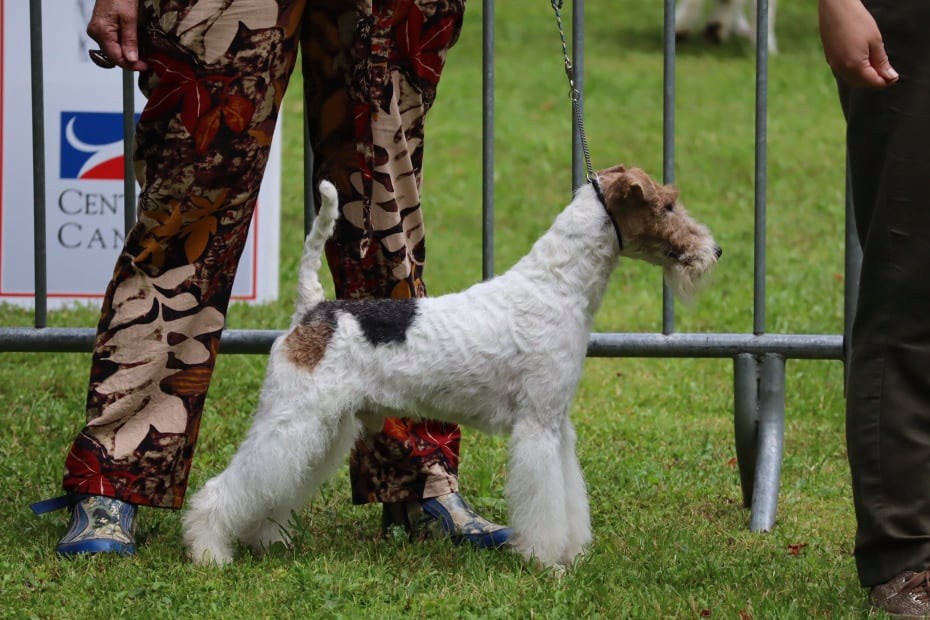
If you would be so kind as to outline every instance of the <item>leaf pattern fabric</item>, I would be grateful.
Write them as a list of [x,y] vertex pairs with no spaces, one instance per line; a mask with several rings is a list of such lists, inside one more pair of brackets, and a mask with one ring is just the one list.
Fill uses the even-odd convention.
[[[285,88],[302,48],[308,130],[314,154],[314,187],[324,177],[336,183],[344,213],[326,252],[340,298],[422,296],[425,240],[420,204],[424,120],[434,100],[446,53],[459,35],[465,0],[140,0],[140,41],[150,69],[140,75],[140,85],[148,100],[136,129],[135,168],[141,186],[138,222],[128,236],[103,302],[94,350],[87,402],[87,422],[66,458],[64,490],[107,495],[138,504],[176,508],[181,506],[237,265],[243,249]],[[396,501],[457,490],[459,427],[431,421],[389,420],[383,431],[360,440],[350,462],[354,501]]]

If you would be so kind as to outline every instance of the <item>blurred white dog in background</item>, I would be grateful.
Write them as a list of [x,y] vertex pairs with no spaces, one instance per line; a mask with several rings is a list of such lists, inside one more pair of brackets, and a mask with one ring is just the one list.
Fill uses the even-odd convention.
[[[713,5],[705,23],[703,34],[704,38],[714,43],[720,43],[733,35],[748,39],[755,45],[757,38],[756,27],[757,11],[757,1],[751,0],[751,14],[748,20],[745,9],[746,0],[713,0]],[[676,39],[683,40],[700,31],[702,18],[704,14],[704,0],[678,0],[676,11]],[[768,11],[767,46],[770,54],[778,53],[775,31],[776,0],[768,0]]]

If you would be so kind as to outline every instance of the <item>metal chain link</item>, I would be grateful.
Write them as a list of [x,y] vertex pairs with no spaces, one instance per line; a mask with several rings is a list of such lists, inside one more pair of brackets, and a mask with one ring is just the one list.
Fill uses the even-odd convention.
[[593,182],[599,190],[593,169],[584,126],[581,105],[581,94],[575,85],[574,74],[574,67],[569,54],[561,14],[562,0],[550,0],[555,14],[561,42],[565,70],[569,85],[569,97],[572,103],[573,113],[576,126],[578,130],[582,150],[585,161],[587,174],[587,180]]
[[[582,95],[575,85],[574,74],[574,67],[570,58],[561,16],[562,0],[550,0],[554,11],[561,41],[565,70],[570,89],[569,96],[572,103],[573,114],[578,133],[587,171],[586,178],[593,188],[599,200],[606,210],[606,200],[596,174],[593,169],[584,126],[581,107]],[[620,226],[608,210],[608,218],[615,231],[619,246],[622,250],[624,246]]]

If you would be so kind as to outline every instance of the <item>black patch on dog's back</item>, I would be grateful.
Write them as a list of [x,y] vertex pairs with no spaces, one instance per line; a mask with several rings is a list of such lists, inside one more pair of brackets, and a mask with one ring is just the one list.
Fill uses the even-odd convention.
[[350,314],[358,321],[367,340],[374,345],[404,342],[408,330],[416,317],[418,311],[416,299],[377,299],[325,301],[312,308],[300,322],[304,324],[325,323],[335,327],[338,313],[343,312]]

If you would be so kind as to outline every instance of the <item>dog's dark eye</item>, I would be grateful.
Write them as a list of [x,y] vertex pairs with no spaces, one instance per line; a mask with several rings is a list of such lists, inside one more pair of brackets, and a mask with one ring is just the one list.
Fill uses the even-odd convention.
[[674,203],[669,203],[665,205],[665,210],[668,212],[673,212],[675,207]]

